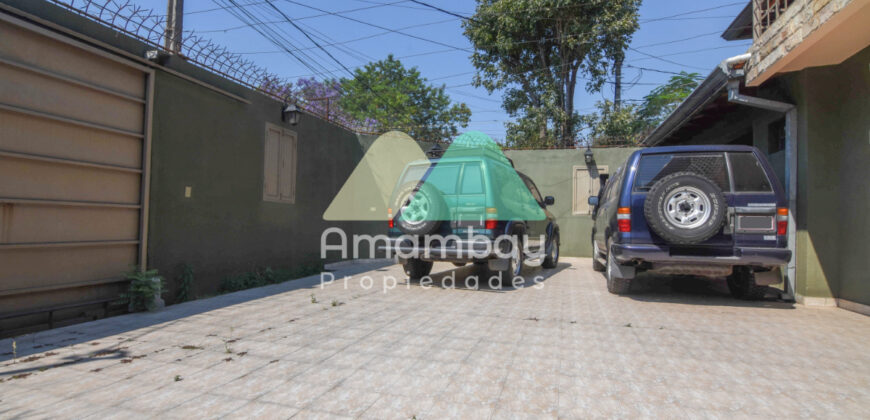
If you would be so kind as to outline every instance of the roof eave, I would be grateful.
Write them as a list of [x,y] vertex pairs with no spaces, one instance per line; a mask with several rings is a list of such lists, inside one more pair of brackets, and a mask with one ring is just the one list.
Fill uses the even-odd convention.
[[649,146],[654,146],[660,143],[666,139],[686,122],[712,101],[726,88],[728,77],[718,65],[703,82],[661,123],[641,142],[642,145]]

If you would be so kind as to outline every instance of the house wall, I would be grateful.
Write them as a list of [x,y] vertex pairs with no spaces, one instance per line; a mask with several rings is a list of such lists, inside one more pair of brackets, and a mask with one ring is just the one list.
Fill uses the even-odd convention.
[[[549,208],[556,217],[560,228],[561,254],[565,256],[588,257],[592,256],[591,239],[592,220],[590,215],[574,215],[572,206],[574,193],[573,166],[585,166],[584,148],[576,150],[550,150],[506,151],[506,155],[513,160],[517,170],[526,174],[535,182],[542,195],[552,195],[555,199],[555,205]],[[637,148],[594,148],[594,166],[607,166],[610,174],[615,172]],[[582,201],[587,199],[583,196]]]
[[870,48],[866,48],[840,65],[814,68],[787,75],[787,80],[793,87],[799,108],[798,236],[798,294],[814,297],[834,297],[870,305],[870,274],[867,270],[867,257],[870,253],[870,219],[867,214],[870,203],[870,191],[866,181],[870,175],[870,115],[867,111],[870,107]]

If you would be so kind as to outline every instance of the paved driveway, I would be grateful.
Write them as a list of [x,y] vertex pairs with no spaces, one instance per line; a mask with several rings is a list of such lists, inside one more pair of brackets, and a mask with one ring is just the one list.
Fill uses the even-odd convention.
[[[807,308],[776,302],[744,303],[725,296],[719,284],[704,282],[652,287],[630,298],[607,294],[602,276],[590,269],[590,259],[565,259],[556,270],[531,271],[527,284],[537,275],[543,276],[542,287],[501,291],[428,288],[405,283],[399,266],[350,266],[339,269],[334,283],[320,290],[318,277],[172,306],[159,313],[127,315],[18,338],[17,359],[13,364],[10,340],[0,340],[0,417],[101,418],[143,416],[301,418],[324,417],[401,418],[564,418],[661,416],[794,416],[866,418],[870,409],[870,318],[833,308]],[[474,273],[473,268],[438,264],[435,270],[454,274],[461,280]],[[396,289],[383,293],[381,278],[392,275],[400,279]],[[345,286],[340,277],[356,271]]]

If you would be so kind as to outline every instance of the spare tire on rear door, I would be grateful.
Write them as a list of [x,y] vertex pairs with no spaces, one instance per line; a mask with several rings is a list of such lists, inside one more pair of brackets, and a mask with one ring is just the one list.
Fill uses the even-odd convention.
[[423,235],[436,232],[441,223],[446,211],[443,197],[438,189],[427,183],[420,185],[414,182],[409,183],[398,189],[394,197],[392,208],[397,210],[395,220],[396,226],[403,232],[410,235]]
[[675,244],[697,244],[705,241],[719,232],[725,222],[727,205],[721,189],[708,178],[692,172],[677,172],[660,179],[651,188],[644,202],[644,213],[648,226],[665,241]]

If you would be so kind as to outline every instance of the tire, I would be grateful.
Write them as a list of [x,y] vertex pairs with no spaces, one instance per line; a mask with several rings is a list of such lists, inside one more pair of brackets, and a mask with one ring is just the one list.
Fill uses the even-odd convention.
[[719,232],[726,220],[727,203],[720,187],[707,178],[692,172],[677,172],[661,179],[654,184],[647,195],[644,205],[644,214],[647,223],[654,232],[668,243],[686,245],[704,242]]
[[598,260],[600,257],[600,253],[597,246],[597,244],[593,239],[593,250],[592,267],[594,271],[599,272],[604,272],[607,267]]
[[559,258],[560,253],[559,250],[559,240],[560,240],[558,232],[555,232],[551,240],[551,244],[550,249],[545,258],[542,264],[542,267],[548,269],[556,268]]
[[727,279],[728,288],[732,296],[739,299],[748,300],[758,300],[763,299],[767,291],[767,286],[757,285],[755,281],[755,275],[748,267],[740,266],[735,266],[732,274]]
[[463,267],[467,264],[463,262],[453,262],[452,264],[457,267]]
[[606,262],[605,276],[607,281],[607,288],[609,292],[613,294],[622,295],[630,293],[631,285],[631,279],[618,278],[612,276],[613,269],[613,265],[618,264],[608,251]]
[[407,275],[412,279],[419,279],[426,276],[430,274],[433,266],[433,262],[429,261],[425,261],[418,259],[409,259],[403,266],[406,275]]
[[442,216],[445,212],[445,204],[440,192],[429,184],[408,183],[399,189],[392,201],[392,208],[396,209],[395,224],[403,233],[411,235],[423,235],[436,232],[442,223]]
[[511,254],[512,258],[508,260],[508,266],[506,270],[500,271],[502,287],[513,286],[513,278],[520,275],[524,267],[524,261],[522,237],[516,234],[512,236],[516,241],[517,247],[511,250]]

